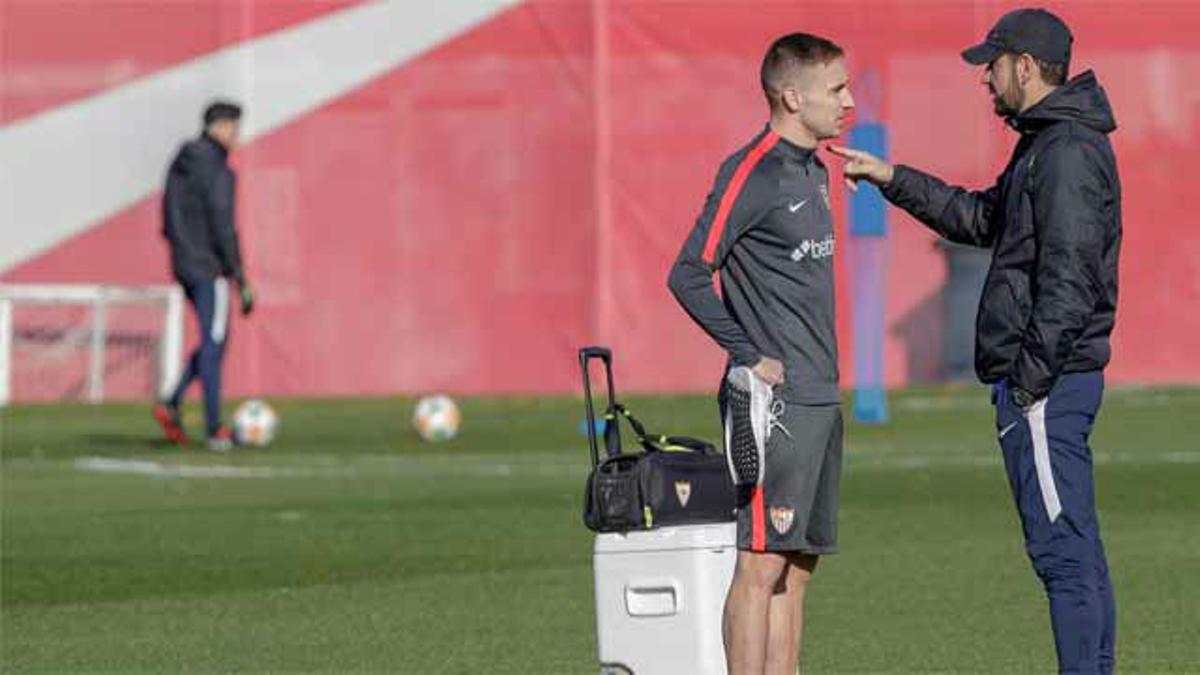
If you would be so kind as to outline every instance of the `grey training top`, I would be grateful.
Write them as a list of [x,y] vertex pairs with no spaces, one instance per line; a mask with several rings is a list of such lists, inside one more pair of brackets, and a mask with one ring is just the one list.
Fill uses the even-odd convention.
[[[685,310],[729,355],[730,365],[752,366],[763,356],[779,359],[785,367],[785,384],[775,393],[788,402],[804,404],[839,403],[833,273],[835,242],[826,169],[812,149],[801,148],[767,128],[722,163],[705,205],[670,272],[668,286]],[[719,272],[721,294],[714,286],[713,273]]]

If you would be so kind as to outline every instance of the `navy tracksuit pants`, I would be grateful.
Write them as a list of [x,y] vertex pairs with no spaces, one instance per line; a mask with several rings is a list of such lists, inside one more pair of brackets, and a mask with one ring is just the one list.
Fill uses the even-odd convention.
[[1006,380],[993,386],[997,426],[1007,474],[1023,528],[1027,554],[1047,593],[1060,673],[1077,674],[1112,673],[1115,660],[1115,603],[1095,508],[1091,452],[1087,442],[1104,392],[1102,370],[1060,375],[1048,396],[1024,411],[1012,403]]
[[219,278],[209,281],[184,284],[186,296],[193,308],[198,322],[200,343],[189,359],[180,381],[169,402],[173,407],[178,407],[192,381],[198,376],[202,381],[205,405],[205,418],[208,436],[212,436],[220,426],[221,363],[224,355],[229,323],[229,286],[226,279]]

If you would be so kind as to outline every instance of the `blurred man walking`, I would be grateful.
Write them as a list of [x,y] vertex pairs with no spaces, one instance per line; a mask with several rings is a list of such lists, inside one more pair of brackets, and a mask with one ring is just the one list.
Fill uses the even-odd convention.
[[172,396],[156,406],[154,413],[169,441],[182,444],[188,441],[182,424],[179,407],[188,387],[197,376],[201,379],[204,392],[207,445],[211,450],[226,451],[232,448],[233,436],[229,428],[221,424],[220,409],[221,366],[229,333],[229,278],[238,284],[243,314],[250,314],[254,303],[254,293],[245,278],[234,220],[235,176],[227,163],[227,155],[235,145],[240,131],[241,108],[234,103],[216,102],[207,107],[203,116],[204,130],[200,137],[183,145],[169,168],[163,200],[163,234],[170,246],[172,272],[183,288],[197,318],[200,343],[192,354]]

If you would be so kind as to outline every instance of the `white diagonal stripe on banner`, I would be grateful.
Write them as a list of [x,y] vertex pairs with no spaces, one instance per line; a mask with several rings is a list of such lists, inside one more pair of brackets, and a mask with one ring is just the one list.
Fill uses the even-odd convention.
[[515,3],[511,0],[458,0],[432,3],[392,0],[341,10],[300,25],[226,48],[141,79],[0,128],[0,272],[78,234],[159,188],[172,153],[184,139],[197,135],[202,107],[214,97],[229,97],[246,104],[242,136],[249,142],[355,89]]

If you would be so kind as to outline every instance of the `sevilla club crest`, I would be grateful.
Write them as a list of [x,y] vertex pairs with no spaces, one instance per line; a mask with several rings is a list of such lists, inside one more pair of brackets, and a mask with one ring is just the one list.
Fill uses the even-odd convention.
[[771,521],[774,528],[781,535],[790,530],[793,524],[795,511],[791,508],[777,507],[772,507],[769,512]]
[[675,481],[675,489],[676,495],[681,506],[686,508],[687,505],[690,498],[691,488],[690,481]]

